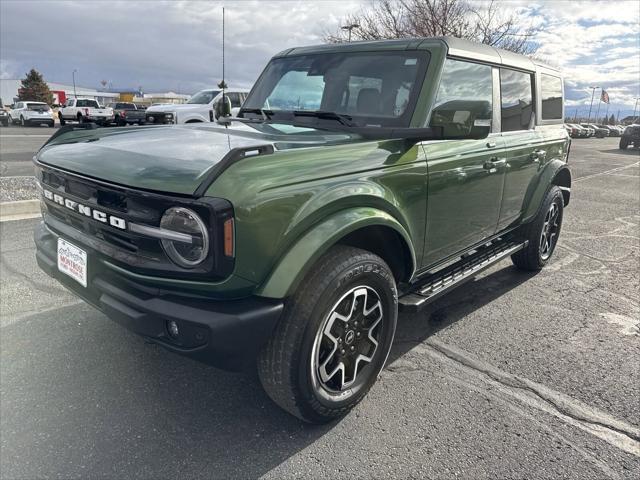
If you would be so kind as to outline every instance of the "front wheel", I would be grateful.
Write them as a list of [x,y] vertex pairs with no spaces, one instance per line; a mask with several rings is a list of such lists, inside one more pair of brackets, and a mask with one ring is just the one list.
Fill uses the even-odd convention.
[[619,144],[619,148],[623,150],[627,149],[629,142],[627,138],[623,137],[620,140]]
[[23,127],[27,126],[25,125],[25,121],[23,116],[21,116],[20,119],[20,125]]
[[512,262],[520,269],[531,271],[537,271],[543,268],[549,261],[556,247],[562,225],[564,201],[560,188],[554,185],[547,193],[541,208],[532,221],[522,227],[521,240],[528,240],[528,245],[523,249],[512,255]]
[[272,337],[259,356],[258,371],[263,387],[274,402],[290,413],[310,423],[325,423],[345,415],[361,401],[376,380],[385,363],[390,350],[397,322],[397,292],[394,278],[389,268],[381,258],[367,251],[347,246],[336,246],[329,250],[301,283],[297,292],[287,301],[283,315]]

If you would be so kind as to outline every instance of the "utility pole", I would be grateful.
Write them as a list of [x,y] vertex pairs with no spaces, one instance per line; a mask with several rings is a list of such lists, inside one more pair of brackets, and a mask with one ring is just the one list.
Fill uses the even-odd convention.
[[602,88],[598,86],[591,86],[587,87],[592,89],[592,94],[590,107],[588,116],[588,120],[587,123],[591,122],[590,121],[590,116],[591,114],[593,101],[594,97],[595,89],[600,88]]
[[352,30],[360,27],[360,25],[356,23],[354,23],[352,24],[346,25],[341,27],[342,30],[344,30],[348,31],[348,40],[349,44],[351,42]]
[[76,87],[75,79],[75,75],[77,71],[77,69],[74,69],[72,73],[73,83],[74,97],[77,98]]
[[635,124],[637,105],[638,107],[638,102],[640,99],[640,97],[636,97],[635,99],[636,101],[634,106],[634,110],[632,120]]

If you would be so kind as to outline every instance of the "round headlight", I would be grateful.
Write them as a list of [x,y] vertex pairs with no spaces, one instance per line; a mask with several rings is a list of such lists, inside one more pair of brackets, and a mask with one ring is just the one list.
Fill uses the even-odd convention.
[[178,207],[174,207],[167,210],[162,217],[160,224],[160,228],[176,232],[186,234],[191,236],[191,243],[175,240],[163,239],[161,242],[165,251],[172,261],[178,265],[185,268],[194,268],[206,259],[209,248],[209,236],[206,226],[199,216],[194,212],[186,208]]

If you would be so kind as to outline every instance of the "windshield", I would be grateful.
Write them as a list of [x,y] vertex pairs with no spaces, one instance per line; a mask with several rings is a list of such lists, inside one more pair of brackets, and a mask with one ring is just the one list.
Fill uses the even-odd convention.
[[286,112],[330,112],[351,117],[354,124],[361,126],[408,126],[428,63],[428,52],[415,52],[399,51],[395,52],[371,52],[333,53],[275,58],[268,65],[243,105],[242,111],[253,110],[266,110],[276,118]]
[[219,91],[215,90],[204,90],[197,93],[191,97],[187,103],[190,104],[208,104],[218,95]]

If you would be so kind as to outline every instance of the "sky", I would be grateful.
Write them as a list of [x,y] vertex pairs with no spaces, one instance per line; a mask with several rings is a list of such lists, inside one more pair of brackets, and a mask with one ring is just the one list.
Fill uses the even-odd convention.
[[[335,31],[346,14],[356,11],[369,0],[284,0],[280,1],[144,0],[117,1],[113,0],[0,0],[0,78],[22,78],[30,68],[36,68],[49,81],[71,84],[73,70],[77,69],[76,80],[79,85],[96,88],[103,79],[115,88],[141,88],[147,92],[171,91],[189,93],[214,86],[221,79],[222,51],[222,6],[225,6],[225,65],[227,84],[238,87],[250,87],[271,56],[289,47],[322,43],[324,34]],[[636,97],[640,97],[640,1],[498,0],[502,13],[515,12],[524,25],[534,25],[538,30],[534,40],[539,46],[538,56],[560,68],[565,77],[566,117],[572,117],[575,112],[586,115],[591,98],[590,86],[600,86],[608,92],[611,100],[608,113],[632,114]],[[596,106],[599,93],[596,89]]]

